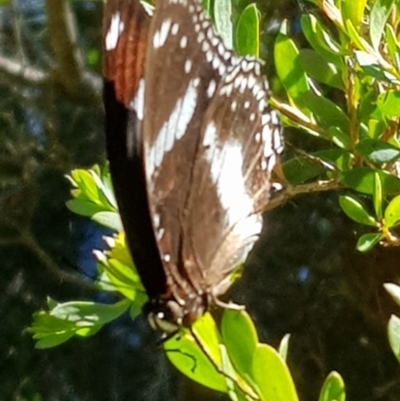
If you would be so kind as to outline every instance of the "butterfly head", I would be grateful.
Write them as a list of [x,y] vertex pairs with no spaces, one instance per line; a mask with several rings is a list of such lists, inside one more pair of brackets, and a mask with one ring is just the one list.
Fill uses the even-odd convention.
[[158,299],[149,301],[144,307],[143,310],[151,327],[155,330],[166,334],[167,335],[171,335],[179,331],[179,328],[183,326],[188,327],[205,313],[208,308],[208,301],[205,297],[199,296],[192,299],[191,305],[181,305],[174,299]]

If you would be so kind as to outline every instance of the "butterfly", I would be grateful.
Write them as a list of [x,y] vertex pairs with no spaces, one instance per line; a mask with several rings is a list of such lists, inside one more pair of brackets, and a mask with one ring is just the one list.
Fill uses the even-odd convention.
[[271,173],[282,150],[281,128],[277,114],[268,106],[269,88],[261,73],[261,62],[251,57],[238,57],[226,47],[206,15],[199,0],[158,0],[153,16],[138,0],[108,0],[104,14],[104,96],[107,150],[115,192],[130,251],[149,298],[144,310],[152,327],[167,333],[173,333],[183,326],[189,326],[205,313],[211,305],[220,303],[220,297],[231,287],[231,274],[245,259],[262,229],[261,213],[269,201],[271,189]]

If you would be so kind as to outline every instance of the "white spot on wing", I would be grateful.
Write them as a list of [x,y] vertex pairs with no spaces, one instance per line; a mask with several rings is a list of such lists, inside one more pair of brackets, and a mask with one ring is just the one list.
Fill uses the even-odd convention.
[[144,116],[144,97],[145,83],[143,78],[142,77],[139,81],[138,88],[135,96],[133,100],[129,105],[129,108],[134,110],[136,112],[138,120],[142,121]]
[[129,105],[128,108],[136,112],[137,121],[136,127],[128,130],[127,145],[128,153],[131,157],[134,149],[134,140],[135,140],[134,136],[140,128],[140,123],[142,122],[144,115],[143,116],[144,108],[144,95],[145,85],[143,77],[139,82],[138,87],[136,94],[134,98]]
[[110,51],[116,48],[118,41],[119,38],[125,27],[123,22],[121,21],[121,17],[119,12],[117,12],[112,16],[110,26],[105,38],[105,46],[107,51]]
[[203,145],[204,147],[208,147],[214,144],[216,140],[216,136],[217,130],[215,125],[214,122],[210,122],[207,126],[205,130],[205,132],[203,140]]
[[155,142],[150,149],[147,149],[147,162],[146,169],[148,178],[150,179],[156,169],[161,165],[164,155],[172,149],[175,141],[181,139],[187,129],[187,127],[191,120],[196,106],[198,93],[195,84],[196,79],[191,80],[184,95],[176,101],[175,106],[168,119],[163,125],[157,135]]
[[171,19],[167,19],[163,21],[159,30],[155,32],[153,39],[153,45],[155,49],[162,47],[165,43],[169,34],[171,25]]
[[188,40],[187,36],[182,36],[181,40],[180,41],[180,48],[186,48],[188,41]]
[[215,183],[221,204],[227,215],[227,224],[233,228],[233,232],[243,238],[249,238],[260,233],[262,226],[261,218],[254,214],[254,206],[251,198],[247,192],[245,182],[245,178],[242,171],[243,161],[242,146],[240,142],[232,140],[225,143],[222,147],[218,145],[217,130],[214,122],[210,122],[206,128],[203,140],[203,144],[206,148],[205,155],[206,159],[210,164],[210,173],[212,181]]
[[216,87],[216,83],[215,80],[211,80],[208,86],[207,90],[207,94],[210,99],[213,95],[214,95]]
[[185,62],[184,69],[186,74],[189,74],[191,70],[192,66],[192,61],[188,59]]
[[174,23],[171,28],[171,33],[172,35],[176,35],[178,33],[179,29],[179,25],[176,23]]

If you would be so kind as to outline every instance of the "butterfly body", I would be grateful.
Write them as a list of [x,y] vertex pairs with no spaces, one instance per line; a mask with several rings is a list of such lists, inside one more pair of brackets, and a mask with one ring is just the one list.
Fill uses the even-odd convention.
[[107,147],[116,194],[131,253],[150,299],[146,308],[152,325],[165,331],[184,325],[189,326],[225,293],[231,284],[231,275],[235,268],[244,261],[262,228],[261,212],[269,200],[271,171],[282,148],[278,118],[267,104],[268,88],[262,76],[260,63],[252,58],[239,58],[226,48],[206,16],[198,0],[159,0],[152,18],[147,15],[136,0],[108,0],[105,14],[105,96]]

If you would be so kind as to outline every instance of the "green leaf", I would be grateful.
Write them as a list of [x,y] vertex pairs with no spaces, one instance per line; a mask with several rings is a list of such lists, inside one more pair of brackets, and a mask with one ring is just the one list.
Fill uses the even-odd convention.
[[280,31],[277,37],[275,44],[274,51],[275,64],[278,76],[287,92],[290,97],[295,101],[310,90],[307,80],[307,78],[301,66],[299,55],[299,51],[293,40],[289,38],[287,30],[287,21],[283,21]]
[[92,216],[93,220],[102,225],[111,229],[118,231],[118,232],[123,231],[123,228],[119,213],[115,212],[104,211],[96,213]]
[[308,75],[313,78],[319,82],[326,84],[330,86],[338,89],[343,90],[343,82],[340,74],[337,67],[333,63],[329,63],[319,54],[315,51],[310,49],[300,49],[300,61],[303,68]]
[[213,15],[211,8],[211,0],[202,0],[202,3],[205,10],[209,17],[213,19]]
[[379,120],[375,118],[370,118],[368,121],[368,133],[370,138],[375,139],[379,139],[384,133],[387,128],[387,122],[382,120]]
[[353,26],[359,31],[363,17],[365,7],[366,3],[366,0],[355,0],[351,1],[341,1],[341,9],[343,21],[350,20]]
[[366,234],[361,236],[358,241],[356,247],[356,249],[360,252],[365,253],[371,250],[375,245],[381,241],[384,237],[382,234],[378,233],[373,233],[369,234]]
[[259,44],[260,30],[260,17],[259,12],[255,4],[250,4],[244,9],[239,18],[237,23],[236,30],[236,49],[239,55],[251,55],[255,57],[259,57],[259,50],[260,42]]
[[380,179],[379,174],[375,173],[375,177],[374,184],[375,182],[374,189],[373,197],[375,213],[377,217],[377,218],[380,222],[382,218],[382,198],[383,196],[382,191],[382,187]]
[[106,242],[111,249],[110,251],[103,252],[97,251],[94,253],[98,261],[98,268],[101,274],[100,278],[97,282],[104,291],[118,291],[126,298],[136,303],[143,299],[142,293],[144,293],[144,289],[142,285],[138,274],[131,258],[125,242],[125,237],[123,234],[119,234],[116,238],[105,237]]
[[90,201],[75,199],[71,199],[66,202],[66,205],[69,210],[76,214],[88,217],[90,217],[90,218],[97,213],[98,213],[103,210],[100,206]]
[[64,321],[73,322],[80,327],[84,326],[89,327],[95,325],[108,323],[114,320],[127,310],[130,304],[130,300],[123,300],[113,304],[106,304],[91,302],[76,301],[58,304],[54,309],[50,311],[51,316]]
[[303,14],[300,21],[301,23],[302,31],[310,44],[317,52],[329,62],[336,66],[339,71],[342,71],[344,65],[343,58],[339,56],[346,54],[341,48],[340,44],[338,44],[316,18],[311,14]]
[[327,128],[325,132],[335,145],[336,145],[342,149],[347,150],[351,150],[352,148],[352,143],[349,136],[348,131],[349,130],[343,131],[340,127],[336,126],[332,126]]
[[75,181],[81,191],[83,196],[88,199],[96,203],[99,197],[98,189],[94,180],[92,176],[88,170],[81,169],[75,170],[71,172],[71,176]]
[[397,316],[393,315],[392,315],[389,321],[388,326],[388,336],[390,345],[393,352],[399,362],[400,362],[400,320]]
[[364,208],[362,204],[357,200],[350,196],[344,195],[339,197],[339,202],[341,207],[345,214],[353,220],[361,224],[370,226],[377,227],[378,225],[377,221],[371,216],[369,214]]
[[[334,148],[336,149],[328,149],[320,151],[314,152],[312,155],[324,162],[332,166],[341,171],[346,170],[350,167],[351,163],[351,159],[352,157],[350,153],[342,150]],[[328,169],[332,170],[332,168]]]
[[396,285],[392,283],[385,283],[384,286],[385,290],[390,294],[394,301],[399,307],[400,305],[400,286]]
[[265,344],[259,344],[254,355],[252,375],[262,395],[262,399],[267,401],[271,400],[276,401],[298,401],[298,397],[296,391],[291,375],[287,366],[279,354],[271,347]]
[[256,330],[248,314],[243,311],[227,310],[224,312],[221,324],[221,334],[230,357],[235,367],[242,376],[244,376],[250,372],[252,364],[253,357],[258,341]]
[[390,201],[390,202],[386,208],[384,214],[385,221],[386,225],[390,228],[395,226],[399,224],[400,220],[400,195],[398,195]]
[[64,343],[74,336],[74,332],[72,331],[68,331],[70,332],[66,332],[50,334],[48,336],[38,339],[35,344],[35,348],[38,349],[45,349],[55,347]]
[[286,362],[287,358],[289,347],[290,334],[286,334],[282,339],[279,345],[279,354]]
[[349,171],[345,171],[340,174],[340,178],[343,184],[350,188],[351,188],[360,192],[372,195],[374,190],[374,175],[375,171],[379,174],[382,185],[382,190],[385,195],[392,194],[396,194],[400,192],[400,180],[392,175],[384,171],[380,170],[376,170],[367,167],[361,167],[359,168],[355,168]]
[[116,202],[113,192],[109,170],[107,166],[101,169],[96,165],[89,170],[78,169],[72,171],[70,176],[67,177],[75,188],[72,191],[73,199],[67,202],[67,207],[72,211],[78,214],[93,218],[94,215],[98,213],[107,212],[117,213]]
[[138,277],[137,273],[133,271],[131,267],[126,265],[115,259],[110,259],[107,265],[103,266],[104,270],[108,277],[110,282],[115,288],[119,292],[125,297],[133,302],[136,298],[136,292],[141,290],[141,284],[138,284]]
[[377,101],[377,106],[382,113],[386,116],[391,117],[400,117],[400,91],[394,90],[389,90],[379,94]]
[[372,56],[368,53],[364,51],[354,51],[354,54],[359,65],[364,73],[372,77],[386,82],[390,84],[398,84],[399,82],[398,78],[392,74],[388,72],[381,66],[379,64],[375,57]]
[[388,49],[390,56],[392,60],[395,64],[398,70],[400,65],[399,43],[396,36],[396,33],[391,25],[386,25],[386,29],[385,30],[386,36],[385,36]]
[[300,184],[305,182],[318,176],[324,173],[325,171],[324,167],[309,158],[305,157],[296,157],[287,161],[282,164],[282,168],[284,175],[288,182],[294,185]]
[[230,19],[232,14],[231,0],[214,0],[214,19],[216,28],[223,41],[225,45],[228,49],[233,49],[233,39],[232,34],[233,30],[232,23]]
[[320,394],[318,401],[345,401],[346,398],[344,382],[340,374],[334,371],[329,374],[325,380],[322,388]]
[[395,161],[400,159],[400,150],[394,146],[386,142],[380,140],[367,138],[359,142],[356,147],[357,152],[367,160],[375,164],[391,163]]
[[29,330],[33,334],[33,338],[37,341],[36,348],[48,348],[56,346],[65,342],[75,335],[87,337],[94,334],[105,324],[115,319],[127,310],[130,304],[129,300],[123,300],[111,305],[102,304],[91,302],[78,302],[58,303],[52,300],[47,303],[53,308],[49,311],[40,311],[33,314],[34,320]]
[[332,127],[337,127],[344,132],[348,132],[349,128],[349,120],[348,116],[344,113],[342,109],[334,103],[326,98],[317,95],[311,92],[307,92],[302,95],[301,98],[302,103],[306,104],[311,111],[318,122],[323,128],[328,129]]
[[[225,381],[225,377],[216,370],[214,365],[199,346],[188,329],[181,329],[179,333],[164,343],[164,349],[169,359],[176,368],[187,377],[209,388],[226,393],[227,391],[227,386]],[[219,346],[221,342],[219,336],[215,323],[210,314],[206,313],[203,317],[196,321],[192,328],[196,336],[201,341],[201,345],[217,365],[221,367],[221,358]]]
[[372,4],[370,15],[369,25],[371,42],[374,48],[378,51],[380,44],[381,40],[388,17],[389,17],[391,8],[395,0],[375,0]]
[[[108,168],[104,167],[102,172],[97,172],[93,170],[89,170],[89,171],[96,186],[98,190],[98,199],[101,204],[104,208],[106,210],[112,211],[116,211],[117,207],[116,205],[116,201],[110,179],[107,179],[107,176],[110,177],[110,172],[109,174]],[[103,175],[101,178],[99,174]]]

